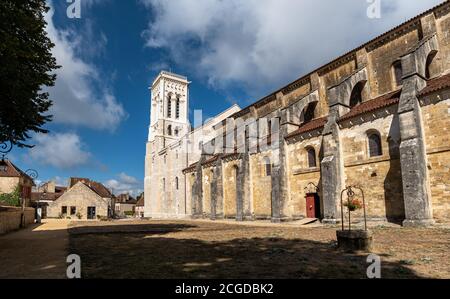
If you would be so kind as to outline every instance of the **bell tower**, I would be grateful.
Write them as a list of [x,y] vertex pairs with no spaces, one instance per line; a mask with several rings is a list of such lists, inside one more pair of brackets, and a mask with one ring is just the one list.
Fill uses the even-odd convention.
[[189,82],[186,77],[165,71],[162,71],[157,77],[150,88],[151,92],[151,112],[149,134],[148,142],[154,142],[156,147],[160,150],[172,142],[180,139],[189,132],[188,112],[189,102]]

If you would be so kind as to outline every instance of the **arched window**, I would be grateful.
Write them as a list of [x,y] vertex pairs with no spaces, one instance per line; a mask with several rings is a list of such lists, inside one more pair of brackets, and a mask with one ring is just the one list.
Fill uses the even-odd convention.
[[179,119],[180,115],[180,100],[181,99],[177,98],[176,103],[176,119]]
[[380,135],[376,132],[372,132],[368,134],[369,150],[369,155],[370,157],[374,157],[381,156],[382,154],[382,148]]
[[303,112],[304,114],[304,122],[308,122],[314,119],[316,106],[317,106],[317,102],[312,102],[314,103],[311,103],[305,108]]
[[176,190],[179,190],[179,181],[178,177],[175,178],[176,186]]
[[437,51],[432,51],[428,56],[427,58],[425,71],[425,75],[426,79],[430,79],[432,77],[432,73],[430,69],[435,57],[436,57],[437,53]]
[[264,158],[265,174],[267,176],[271,176],[272,172],[272,167],[270,159],[267,157]]
[[165,191],[166,181],[164,177],[162,180],[162,187],[163,191]]
[[172,105],[171,105],[172,103],[171,96],[169,96],[167,102],[167,117],[170,118],[172,117]]
[[168,135],[171,136],[172,134],[172,127],[170,124],[168,127]]
[[315,149],[311,147],[309,147],[308,149],[307,147],[308,163],[309,168],[313,168],[317,167],[316,154]]
[[392,66],[393,77],[394,79],[395,87],[401,86],[402,85],[402,81],[403,73],[401,60],[398,60],[394,62]]
[[350,99],[350,107],[352,108],[361,103],[362,101],[362,94],[365,84],[365,82],[358,82],[360,83],[356,84],[352,91]]
[[177,129],[176,127],[174,131],[175,135],[176,136],[178,137],[179,135],[179,131],[178,126]]

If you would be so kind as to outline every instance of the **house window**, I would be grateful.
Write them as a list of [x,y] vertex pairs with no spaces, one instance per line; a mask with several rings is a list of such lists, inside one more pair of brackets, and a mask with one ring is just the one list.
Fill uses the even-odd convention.
[[365,83],[366,82],[359,82],[353,89],[351,94],[350,101],[350,107],[352,108],[356,106],[362,102],[362,94]]
[[170,124],[168,127],[168,135],[171,136],[172,136],[172,127]]
[[176,119],[179,119],[180,115],[180,100],[181,99],[177,98],[176,103]]
[[174,131],[175,135],[176,136],[178,137],[179,135],[179,129],[177,128],[176,127]]
[[176,190],[179,190],[179,180],[177,176],[175,180],[176,184]]
[[172,105],[171,97],[169,97],[167,103],[167,114],[168,118],[171,118],[172,116],[172,110],[171,103]]
[[272,167],[270,159],[267,157],[264,158],[265,171],[265,175],[267,176],[271,176],[272,171]]
[[164,177],[162,180],[162,186],[163,184],[162,188],[163,186],[163,191],[165,191],[166,181]]
[[74,206],[70,207],[70,215],[75,215],[76,213],[76,207],[72,207]]
[[61,213],[61,214],[66,215],[67,213],[67,206],[62,206]]
[[392,66],[394,79],[395,81],[395,86],[397,87],[402,85],[402,81],[403,73],[401,60],[397,60],[399,61],[394,62]]
[[313,148],[308,148],[307,150],[308,160],[308,164],[309,168],[313,168],[317,167],[316,154],[315,149]]
[[377,133],[370,133],[368,137],[369,147],[369,153],[370,157],[374,157],[381,156],[382,154],[382,148],[380,135]]

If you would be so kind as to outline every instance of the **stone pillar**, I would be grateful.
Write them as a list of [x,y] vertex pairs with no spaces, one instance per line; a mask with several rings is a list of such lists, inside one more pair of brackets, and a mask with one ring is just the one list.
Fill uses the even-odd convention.
[[251,178],[250,159],[250,155],[247,150],[243,157],[242,161],[243,179],[243,219],[246,220],[253,220],[252,209],[252,201]]
[[340,201],[341,190],[344,189],[344,170],[343,159],[341,151],[340,132],[337,122],[339,114],[339,106],[337,105],[331,107],[328,122],[325,126],[323,133],[323,159],[321,163],[322,190],[323,196],[323,207],[324,217],[323,222],[334,224],[340,221],[340,214],[337,208]]
[[216,162],[213,171],[213,180],[211,184],[211,220],[219,219],[224,219],[223,204],[223,188],[222,165],[222,160],[219,158]]
[[[287,203],[288,192],[287,187],[287,173],[286,160],[287,150],[284,138],[289,133],[290,125],[286,123],[279,127],[278,133],[273,136],[275,140],[272,144],[273,154],[272,177],[271,175],[272,183],[272,223],[279,223],[287,216],[285,212],[285,207]],[[284,122],[280,117],[280,123]]]
[[399,105],[400,133],[401,137],[400,154],[405,212],[404,226],[425,226],[432,225],[434,222],[432,214],[431,199],[429,188],[426,152],[420,104],[418,100],[418,92],[426,86],[426,82],[419,73],[416,53],[410,53],[402,58],[402,64],[404,72],[403,83],[403,87]]
[[203,207],[202,203],[203,197],[203,186],[202,182],[203,176],[202,164],[205,160],[205,156],[202,155],[202,156],[198,163],[197,162],[196,170],[196,174],[195,181],[192,188],[193,188],[192,193],[192,218],[202,218],[203,216]]
[[236,192],[236,220],[239,221],[243,221],[244,219],[244,207],[245,189],[244,184],[245,186],[245,161],[243,161],[245,158],[246,154],[241,154],[240,157],[240,167],[238,168]]

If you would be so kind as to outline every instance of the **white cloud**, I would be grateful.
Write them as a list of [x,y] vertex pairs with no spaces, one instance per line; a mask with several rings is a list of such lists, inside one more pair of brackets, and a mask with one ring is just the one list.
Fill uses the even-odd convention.
[[[85,46],[77,32],[68,29],[66,30],[57,29],[54,24],[53,19],[53,9],[46,16],[47,25],[46,30],[49,37],[55,45],[52,51],[58,63],[63,67],[56,71],[57,79],[54,87],[49,88],[50,98],[55,102],[50,112],[54,115],[54,121],[57,123],[85,126],[90,128],[113,131],[127,115],[124,109],[115,97],[108,83],[108,79],[100,75],[96,66],[81,59],[77,53],[82,52]],[[98,47],[104,47],[107,42],[106,36],[102,35],[98,39]],[[94,46],[87,48],[92,50]]]
[[104,184],[108,189],[113,189],[113,193],[117,195],[127,193],[133,196],[139,195],[143,190],[143,183],[134,177],[130,176],[125,173],[120,173],[117,178],[108,180]]
[[288,82],[344,53],[440,2],[442,0],[413,1],[407,0],[381,0],[382,7],[381,19],[368,19],[367,14],[368,2],[364,0],[225,0],[141,0],[155,15],[143,35],[149,47],[167,49],[175,63],[192,68],[192,73],[199,74],[215,87],[224,88],[236,83],[252,89],[267,91]]
[[33,140],[35,147],[29,150],[29,155],[34,162],[41,164],[51,166],[62,169],[68,169],[87,164],[91,158],[91,153],[90,153],[84,149],[84,145],[78,135],[73,133],[56,133],[54,134],[36,134]]

